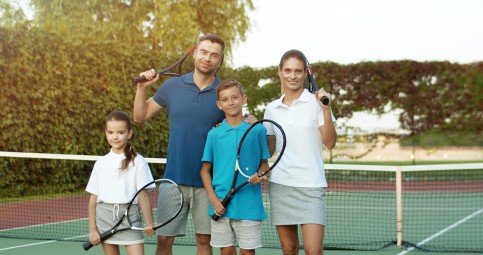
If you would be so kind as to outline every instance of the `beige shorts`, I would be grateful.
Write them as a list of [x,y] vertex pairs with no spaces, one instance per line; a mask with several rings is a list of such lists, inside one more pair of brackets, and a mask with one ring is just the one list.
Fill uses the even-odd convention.
[[[127,204],[120,204],[98,203],[96,207],[96,223],[98,230],[101,234],[111,229],[117,223],[124,213],[127,207]],[[115,233],[113,236],[103,242],[110,244],[123,245],[130,245],[135,244],[144,243],[143,232],[134,230],[126,230]],[[139,211],[137,204],[133,204],[129,212],[130,218],[134,226],[141,226],[141,219]],[[116,228],[119,229],[129,228],[128,220],[125,218],[121,224]]]
[[203,187],[196,187],[183,185],[179,185],[183,193],[184,201],[182,210],[178,216],[169,223],[156,231],[156,235],[167,236],[185,236],[188,217],[191,215],[195,233],[200,234],[211,234],[211,219],[207,214],[210,203],[206,191]]

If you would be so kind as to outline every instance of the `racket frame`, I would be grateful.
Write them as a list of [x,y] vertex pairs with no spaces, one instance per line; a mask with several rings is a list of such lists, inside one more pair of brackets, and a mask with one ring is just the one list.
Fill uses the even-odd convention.
[[[237,191],[249,184],[248,180],[242,183],[235,187],[237,181],[238,173],[245,177],[250,178],[240,171],[239,164],[239,155],[244,141],[246,137],[253,128],[257,125],[264,122],[268,122],[276,126],[279,130],[282,135],[283,139],[283,143],[280,152],[277,151],[277,148],[274,149],[279,153],[277,158],[272,165],[269,165],[269,168],[261,173],[258,173],[258,177],[262,177],[269,173],[279,162],[285,150],[286,144],[286,136],[284,131],[282,127],[276,122],[272,120],[267,119],[263,119],[255,122],[246,130],[238,146],[236,164],[233,178],[230,190],[221,202],[225,209]],[[222,217],[213,213],[212,218],[214,221],[218,221]],[[269,134],[266,135],[269,136]]]
[[[183,62],[192,52],[196,50],[197,46],[192,46],[183,56],[174,63],[166,68],[159,70],[155,71],[155,75],[168,76],[174,77],[178,77],[182,75],[181,70]],[[142,75],[140,76],[132,77],[132,80],[134,85],[138,83],[147,81],[146,77]],[[178,71],[177,73],[172,71],[172,69],[177,66],[178,66]]]
[[[309,61],[306,58],[307,71],[307,75],[309,83],[309,91],[313,92],[319,90],[319,88],[312,73]],[[323,96],[320,100],[324,105],[328,105],[330,102],[329,98],[327,96]]]
[[[150,186],[157,183],[169,182],[173,185],[179,189],[180,197],[180,207],[172,217],[167,221],[161,224],[153,225],[153,231],[169,223],[177,217],[181,211],[183,207],[183,194],[179,186],[173,181],[169,179],[158,179],[148,183],[138,190],[129,203],[127,207],[118,222],[110,229],[100,234],[100,238],[101,242],[106,240],[116,233],[128,230],[143,231],[145,228],[133,226],[131,221],[129,218],[129,210],[140,193],[146,190]],[[88,250],[94,246],[90,241],[86,241],[83,245],[84,250]],[[127,228],[117,229],[120,225],[126,218],[128,223],[130,227]],[[153,187],[158,189],[158,186]]]

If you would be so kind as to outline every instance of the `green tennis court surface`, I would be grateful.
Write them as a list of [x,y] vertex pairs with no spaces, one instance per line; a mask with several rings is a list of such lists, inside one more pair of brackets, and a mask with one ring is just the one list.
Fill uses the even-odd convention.
[[[327,165],[327,176],[329,184],[326,195],[328,211],[328,221],[324,242],[324,248],[328,254],[336,254],[337,250],[354,250],[359,254],[372,254],[376,251],[383,254],[414,254],[420,251],[445,252],[452,254],[467,252],[482,253],[483,247],[483,163],[445,166],[440,165],[408,167],[402,169],[402,179],[397,180],[393,166]],[[70,246],[67,251],[76,251],[71,254],[97,254],[90,251],[86,253],[82,250],[81,243],[87,240],[88,229],[87,218],[88,195],[81,191],[76,194],[38,198],[0,199],[0,235],[2,247],[0,254],[14,254],[14,250],[33,249],[40,252],[41,247],[60,246]],[[275,254],[280,254],[280,244],[276,232],[269,219],[263,223],[263,245]],[[195,242],[191,222],[189,222],[186,237],[176,239],[176,246],[180,249],[193,249]],[[402,250],[396,246],[398,239],[397,217],[402,218],[402,244],[407,251]],[[155,242],[155,237],[145,237],[149,248]],[[13,248],[17,242],[25,244],[32,243],[41,244]],[[265,196],[266,211],[270,214],[269,199]],[[400,182],[402,190],[398,193],[395,182]],[[25,252],[17,254],[42,254]],[[398,207],[403,214],[398,214]],[[181,252],[178,254],[194,254]]]
[[[99,245],[94,247],[88,251],[83,250],[79,242],[65,241],[51,241],[16,239],[0,238],[0,255],[28,255],[26,254],[38,255],[103,255],[102,249]],[[329,250],[324,251],[324,255],[398,255],[405,251],[395,247],[388,248],[376,251]],[[176,255],[182,255],[195,254],[196,250],[196,246],[187,246],[175,245],[172,252]],[[432,252],[412,251],[406,254],[413,255],[446,255],[450,254],[455,255],[478,255],[482,253],[454,253]],[[257,255],[266,255],[283,254],[280,249],[261,248],[256,250]],[[145,254],[154,254],[156,246],[153,244],[145,244]],[[213,254],[216,255],[220,254],[218,249],[213,249]],[[121,254],[126,254],[124,247],[121,247]],[[299,254],[304,255],[304,253],[302,249]]]

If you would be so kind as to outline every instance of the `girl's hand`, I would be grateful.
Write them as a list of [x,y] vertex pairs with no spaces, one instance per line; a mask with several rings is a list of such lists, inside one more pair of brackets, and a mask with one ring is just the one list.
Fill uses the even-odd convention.
[[94,245],[96,245],[100,243],[101,241],[100,239],[100,235],[97,230],[95,231],[90,231],[89,236],[89,241]]
[[143,231],[146,235],[153,235],[157,232],[153,229],[153,226],[151,225],[146,225],[146,226]]

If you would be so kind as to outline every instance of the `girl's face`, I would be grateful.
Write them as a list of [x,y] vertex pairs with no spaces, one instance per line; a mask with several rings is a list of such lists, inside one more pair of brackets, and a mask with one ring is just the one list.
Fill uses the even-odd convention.
[[296,58],[292,57],[284,61],[283,64],[282,69],[279,69],[278,72],[281,82],[282,86],[285,91],[290,90],[294,91],[303,90],[303,83],[306,77],[306,73],[304,67],[304,62]]
[[113,153],[120,154],[124,153],[124,149],[132,135],[132,130],[128,130],[127,125],[128,124],[124,121],[111,120],[106,122],[106,128],[105,132],[107,141],[111,145]]

